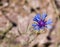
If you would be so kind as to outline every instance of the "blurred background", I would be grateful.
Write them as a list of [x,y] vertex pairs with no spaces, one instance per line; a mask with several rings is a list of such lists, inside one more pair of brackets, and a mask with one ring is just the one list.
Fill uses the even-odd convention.
[[[60,0],[0,0],[0,47],[60,47]],[[33,29],[32,25],[33,23],[33,19],[36,14],[39,13],[41,14],[45,12],[46,14],[47,12],[48,17],[47,15],[46,20],[51,19],[52,19],[53,23],[52,25],[52,29],[50,30],[47,29],[38,33],[35,33],[37,32]]]

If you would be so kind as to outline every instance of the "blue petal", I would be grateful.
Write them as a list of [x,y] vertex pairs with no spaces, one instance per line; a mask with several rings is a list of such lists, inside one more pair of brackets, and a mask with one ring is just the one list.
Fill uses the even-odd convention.
[[50,19],[45,23],[47,24],[51,24],[52,22],[52,20]]
[[34,18],[33,20],[37,22],[40,21],[40,14],[37,14]]
[[52,26],[50,25],[45,26],[49,29],[52,29]]
[[44,12],[42,15],[42,20],[44,20],[47,16],[46,12],[45,14]]
[[38,25],[36,24],[32,24],[33,27],[36,27]]
[[34,26],[34,30],[38,30],[39,31],[40,30],[39,26],[36,26],[35,28]]

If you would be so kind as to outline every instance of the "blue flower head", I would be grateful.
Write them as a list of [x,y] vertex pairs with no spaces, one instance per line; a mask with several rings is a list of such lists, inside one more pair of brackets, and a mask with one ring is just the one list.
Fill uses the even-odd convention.
[[39,14],[36,15],[33,19],[33,21],[38,22],[33,24],[32,25],[35,30],[38,30],[46,28],[45,27],[49,29],[51,29],[53,27],[49,24],[52,24],[52,20],[50,19],[47,21],[45,20],[47,16],[47,14],[45,13],[43,13],[42,16]]

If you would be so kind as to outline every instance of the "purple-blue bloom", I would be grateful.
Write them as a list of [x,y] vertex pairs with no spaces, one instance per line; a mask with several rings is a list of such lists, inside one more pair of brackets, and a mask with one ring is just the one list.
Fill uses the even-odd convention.
[[46,19],[47,15],[46,13],[43,13],[42,16],[40,14],[36,14],[36,15],[33,19],[33,21],[38,22],[31,25],[34,27],[34,30],[38,30],[43,29],[46,27],[46,28],[51,29],[53,27],[49,24],[52,24],[52,20],[50,18],[47,22],[45,19]]

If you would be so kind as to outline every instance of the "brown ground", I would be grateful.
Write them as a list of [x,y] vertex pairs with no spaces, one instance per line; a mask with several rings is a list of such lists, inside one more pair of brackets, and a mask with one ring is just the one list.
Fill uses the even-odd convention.
[[[0,47],[60,47],[60,0],[0,0]],[[52,30],[47,30],[49,29],[45,30],[43,31],[45,32],[40,32],[39,34],[35,33],[32,27],[33,19],[34,16],[38,13],[42,14],[43,13],[46,12],[48,16],[47,16],[46,20],[48,20],[50,17],[53,21],[52,27],[53,26]]]

